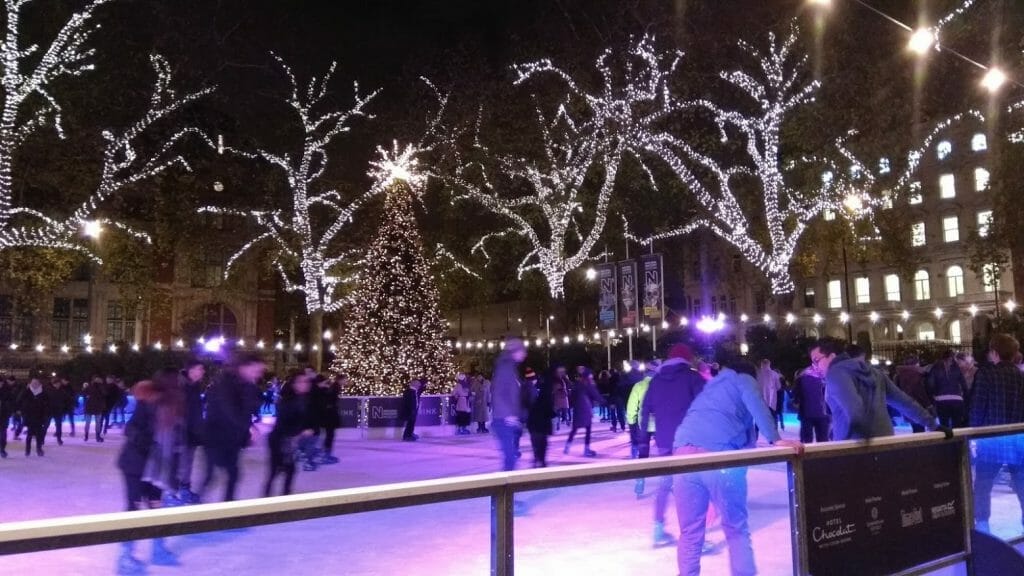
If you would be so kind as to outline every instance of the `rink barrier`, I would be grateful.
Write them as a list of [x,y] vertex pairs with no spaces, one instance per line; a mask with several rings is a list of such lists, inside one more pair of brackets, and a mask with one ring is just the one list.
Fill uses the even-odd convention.
[[[970,534],[973,524],[973,493],[969,440],[1024,433],[1024,424],[956,429],[952,440],[937,432],[895,436],[864,441],[845,441],[806,445],[803,455],[788,447],[768,447],[637,460],[574,465],[373,486],[146,511],[112,513],[26,521],[0,524],[0,555],[21,554],[121,542],[131,540],[194,534],[489,497],[491,514],[491,575],[510,576],[514,575],[514,502],[517,493],[549,488],[577,486],[717,469],[785,463],[788,468],[790,508],[793,531],[793,573],[798,576],[808,575],[806,527],[803,515],[803,460],[844,454],[867,453],[945,443],[958,443],[960,451],[960,467],[963,490],[965,553],[944,558],[901,572],[899,576],[913,576],[965,562],[971,575]],[[1009,540],[1012,545],[1024,542],[1024,537]]]

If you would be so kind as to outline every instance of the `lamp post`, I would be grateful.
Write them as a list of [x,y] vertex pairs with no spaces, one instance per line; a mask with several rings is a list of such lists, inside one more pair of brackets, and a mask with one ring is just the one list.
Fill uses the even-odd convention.
[[[97,267],[94,259],[89,258],[89,277],[87,287],[88,317],[88,333],[91,334],[95,331],[93,324],[96,316],[94,299],[95,293],[95,277],[97,273]],[[89,238],[97,244],[103,231],[103,227],[101,221],[91,220],[83,223],[82,231],[83,235]]]
[[[848,341],[851,345],[853,341],[852,314],[852,305],[850,295],[850,289],[846,235],[843,234],[841,248],[843,264],[845,309],[847,318],[846,324]],[[843,204],[847,211],[849,216],[856,218],[863,209],[863,200],[858,194],[850,194],[844,199]]]

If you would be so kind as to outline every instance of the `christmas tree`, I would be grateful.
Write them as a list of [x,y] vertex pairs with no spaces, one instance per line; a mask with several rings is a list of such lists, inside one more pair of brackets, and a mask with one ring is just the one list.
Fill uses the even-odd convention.
[[432,387],[446,387],[453,381],[455,372],[450,348],[446,342],[446,325],[440,313],[438,291],[425,258],[413,208],[416,195],[421,189],[425,178],[416,171],[415,149],[408,148],[403,152],[396,151],[392,157],[385,153],[372,174],[386,194],[384,217],[377,235],[367,253],[354,291],[347,306],[346,323],[341,334],[337,358],[332,367],[333,372],[348,374],[350,382],[349,393],[356,395],[391,396],[400,395],[406,383],[415,378],[425,378]]

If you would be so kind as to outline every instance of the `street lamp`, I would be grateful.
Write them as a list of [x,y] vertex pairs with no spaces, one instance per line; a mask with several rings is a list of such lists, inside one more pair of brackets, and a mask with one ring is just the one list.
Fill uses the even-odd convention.
[[928,52],[936,42],[936,38],[934,32],[928,28],[919,28],[912,34],[908,44],[908,49],[919,56],[922,56]]
[[1007,82],[1007,76],[1001,69],[993,67],[988,69],[981,82],[982,87],[991,92],[996,92]]
[[596,269],[592,267],[588,267],[585,272],[586,279],[589,281],[592,281],[596,279],[597,275]]

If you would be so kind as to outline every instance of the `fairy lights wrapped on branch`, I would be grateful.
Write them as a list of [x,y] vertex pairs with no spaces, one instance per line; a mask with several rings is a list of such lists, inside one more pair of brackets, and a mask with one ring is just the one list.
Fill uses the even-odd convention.
[[52,126],[59,138],[64,138],[61,105],[51,91],[54,83],[92,70],[94,50],[84,45],[99,25],[92,22],[95,10],[112,0],[94,0],[70,17],[48,47],[21,45],[21,10],[33,0],[5,0],[6,34],[0,48],[0,59],[3,63],[3,109],[0,113],[0,248],[35,247],[73,250],[83,253],[99,263],[99,258],[82,239],[87,226],[106,224],[148,241],[148,236],[120,222],[115,222],[97,215],[103,204],[123,189],[155,176],[173,167],[189,170],[189,164],[175,151],[181,141],[188,136],[203,137],[196,128],[185,127],[173,134],[152,154],[139,152],[141,141],[153,130],[186,106],[209,93],[213,89],[205,89],[177,96],[172,89],[170,67],[162,57],[155,55],[150,60],[157,75],[147,111],[141,118],[122,131],[106,130],[102,135],[105,141],[102,166],[98,184],[78,206],[68,212],[49,214],[13,203],[12,188],[14,170],[13,159],[26,139],[47,126]]

